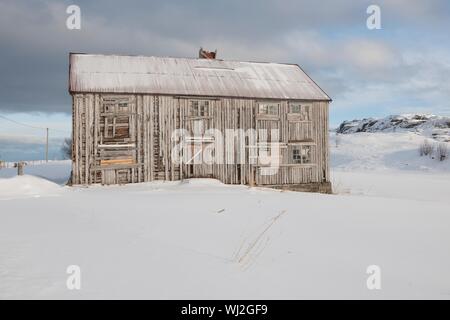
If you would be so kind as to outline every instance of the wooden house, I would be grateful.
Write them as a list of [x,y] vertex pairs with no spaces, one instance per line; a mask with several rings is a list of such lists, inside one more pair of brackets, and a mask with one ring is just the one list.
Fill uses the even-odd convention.
[[[227,184],[246,184],[306,191],[330,192],[328,140],[328,110],[331,99],[298,65],[292,64],[228,61],[216,59],[204,59],[81,54],[71,53],[70,57],[69,88],[73,103],[73,157],[72,184],[118,184],[144,182],[156,180],[178,180],[200,177],[215,178]],[[174,151],[181,143],[184,148],[180,153],[195,150],[194,158],[207,149],[222,160],[212,162],[192,161],[192,157],[184,161],[177,160]],[[233,139],[220,139],[209,133],[209,128],[221,133],[234,130],[244,132],[235,134]],[[258,157],[262,151],[279,157],[276,165],[262,163]],[[185,132],[183,137],[173,133],[177,131]],[[253,136],[246,135],[249,131],[256,132]]]

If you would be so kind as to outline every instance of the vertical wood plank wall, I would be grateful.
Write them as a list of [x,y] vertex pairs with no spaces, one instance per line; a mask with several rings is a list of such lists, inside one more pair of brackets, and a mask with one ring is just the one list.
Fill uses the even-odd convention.
[[[288,101],[278,101],[280,108],[280,117],[276,120],[264,120],[257,117],[258,104],[260,101],[249,99],[204,97],[209,101],[209,117],[205,122],[207,127],[217,129],[224,133],[226,129],[240,128],[244,130],[264,128],[278,128],[280,132],[280,143],[288,144],[299,137],[313,141],[311,163],[303,165],[289,165],[289,148],[281,148],[282,162],[277,174],[273,175],[262,175],[260,167],[248,164],[249,148],[245,152],[245,163],[231,164],[177,164],[172,161],[171,151],[177,142],[172,140],[172,132],[178,128],[192,129],[192,122],[189,116],[189,97],[180,97],[149,95],[126,95],[130,101],[129,141],[135,148],[127,150],[127,155],[132,155],[132,163],[113,166],[102,166],[105,152],[101,151],[103,132],[109,124],[101,121],[102,111],[102,99],[108,94],[73,94],[73,145],[72,184],[102,183],[107,184],[161,180],[177,180],[194,177],[212,177],[228,184],[249,184],[254,182],[261,185],[274,185],[293,184],[329,181],[328,146],[328,101],[311,101],[311,122],[303,125],[289,121],[288,116]],[[228,152],[233,146],[225,146],[224,157],[234,157],[236,152]],[[111,151],[118,155],[120,151]]]

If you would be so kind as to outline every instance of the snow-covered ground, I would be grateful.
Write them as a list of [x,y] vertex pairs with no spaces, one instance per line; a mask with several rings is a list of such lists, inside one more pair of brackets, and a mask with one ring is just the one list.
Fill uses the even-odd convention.
[[[161,182],[121,186],[67,187],[63,185],[70,171],[70,163],[65,162],[25,168],[27,176],[11,178],[15,169],[0,169],[0,210],[0,298],[204,298],[209,299],[232,298],[431,298],[450,299],[450,160],[442,162],[418,156],[417,149],[423,138],[405,133],[363,133],[340,136],[337,148],[332,136],[331,145],[333,170],[332,175],[336,195],[313,194],[224,185],[214,180],[190,180],[182,182]],[[66,267],[77,264],[81,269],[81,290],[68,290],[66,286]],[[381,290],[367,290],[368,265],[378,265],[381,269]],[[49,181],[34,176],[48,177]]]
[[384,133],[362,133],[343,135],[331,134],[330,141],[333,190],[339,194],[347,194],[393,198],[450,202],[450,159],[439,161],[433,156],[419,156],[419,147],[425,139],[423,136],[410,132]]
[[[352,171],[386,171],[405,172],[412,171],[416,173],[441,173],[445,172],[450,173],[450,159],[443,161],[438,160],[435,153],[430,156],[419,157],[419,147],[425,140],[432,141],[423,136],[412,132],[385,133],[380,132],[378,133],[370,133],[340,134],[336,136],[333,132],[330,137],[331,161],[332,168],[335,170]],[[449,149],[450,151],[450,142],[448,144]]]

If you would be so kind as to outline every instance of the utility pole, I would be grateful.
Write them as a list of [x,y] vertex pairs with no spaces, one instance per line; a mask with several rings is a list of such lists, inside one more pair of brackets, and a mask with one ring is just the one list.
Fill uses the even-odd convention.
[[48,145],[49,141],[49,128],[46,128],[46,162],[48,162],[48,151],[49,143]]

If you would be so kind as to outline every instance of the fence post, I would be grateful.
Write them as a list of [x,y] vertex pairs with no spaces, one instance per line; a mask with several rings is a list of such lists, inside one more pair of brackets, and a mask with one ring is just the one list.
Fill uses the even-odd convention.
[[26,164],[22,161],[19,161],[17,164],[18,171],[18,175],[21,176],[24,174],[24,170],[23,169],[25,165]]
[[49,142],[49,128],[46,128],[46,155],[45,153],[46,162],[48,162],[48,158]]

